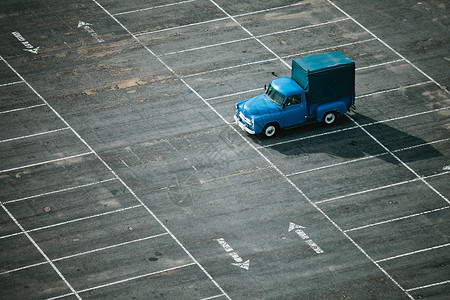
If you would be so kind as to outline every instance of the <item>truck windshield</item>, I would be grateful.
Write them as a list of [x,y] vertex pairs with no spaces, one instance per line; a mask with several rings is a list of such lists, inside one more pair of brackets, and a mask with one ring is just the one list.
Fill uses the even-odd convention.
[[281,106],[284,100],[284,95],[282,94],[278,91],[271,85],[270,84],[266,91],[266,95],[267,95],[269,99],[277,105]]

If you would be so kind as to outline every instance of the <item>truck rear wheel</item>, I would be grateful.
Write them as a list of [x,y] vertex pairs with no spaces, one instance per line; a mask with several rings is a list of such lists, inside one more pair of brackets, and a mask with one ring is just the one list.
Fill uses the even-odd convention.
[[263,136],[267,138],[274,137],[278,132],[280,128],[277,123],[270,123],[265,126],[262,132]]
[[328,112],[324,115],[323,119],[323,123],[327,125],[331,125],[335,122],[337,118],[337,114],[334,112]]

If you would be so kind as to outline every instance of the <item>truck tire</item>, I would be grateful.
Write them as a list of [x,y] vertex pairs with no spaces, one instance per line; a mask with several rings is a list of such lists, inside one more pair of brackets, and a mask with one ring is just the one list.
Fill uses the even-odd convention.
[[323,119],[323,123],[326,125],[330,125],[334,124],[337,119],[337,113],[332,111],[330,112],[325,113]]
[[270,123],[265,126],[262,132],[262,135],[266,138],[270,138],[275,136],[279,132],[280,128],[278,124],[276,123]]

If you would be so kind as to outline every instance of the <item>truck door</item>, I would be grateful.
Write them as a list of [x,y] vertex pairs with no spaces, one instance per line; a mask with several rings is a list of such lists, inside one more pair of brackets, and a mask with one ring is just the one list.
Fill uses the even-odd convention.
[[285,100],[283,115],[284,113],[284,120],[285,124],[284,127],[288,127],[298,125],[305,122],[306,108],[306,104],[304,98],[302,102],[301,95],[294,95],[289,97]]

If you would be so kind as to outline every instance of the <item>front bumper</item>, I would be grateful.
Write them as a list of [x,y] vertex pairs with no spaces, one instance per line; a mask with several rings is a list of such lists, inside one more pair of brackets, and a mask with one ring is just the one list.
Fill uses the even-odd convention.
[[237,125],[244,131],[245,131],[250,134],[255,134],[255,131],[251,129],[244,123],[235,115],[234,114],[234,119]]

